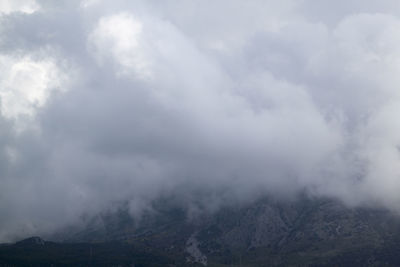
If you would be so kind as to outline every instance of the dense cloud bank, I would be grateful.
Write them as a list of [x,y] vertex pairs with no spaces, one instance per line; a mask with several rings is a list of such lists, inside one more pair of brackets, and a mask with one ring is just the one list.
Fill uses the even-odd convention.
[[289,1],[95,1],[2,0],[0,7],[0,241],[53,230],[124,202],[128,203],[132,215],[137,216],[151,208],[151,202],[160,197],[174,197],[186,204],[190,212],[203,209],[214,210],[222,205],[247,201],[265,194],[292,197],[299,193],[337,198],[350,205],[373,205],[400,211],[400,75],[400,7],[397,0],[377,1]]

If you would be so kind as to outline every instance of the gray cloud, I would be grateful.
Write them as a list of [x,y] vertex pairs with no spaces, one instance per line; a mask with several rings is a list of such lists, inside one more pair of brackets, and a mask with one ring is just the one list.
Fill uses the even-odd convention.
[[31,12],[15,6],[0,11],[0,96],[1,102],[0,131],[0,240],[6,240],[30,234],[52,231],[123,202],[128,202],[132,216],[138,216],[160,197],[174,197],[183,201],[191,211],[204,208],[212,211],[223,205],[251,200],[263,194],[292,197],[299,193],[338,198],[350,205],[375,205],[399,211],[400,167],[399,161],[400,129],[398,121],[400,94],[397,87],[400,58],[400,30],[399,10],[393,7],[397,1],[352,1],[315,3],[310,1],[162,1],[117,1],[112,3],[92,0],[56,2],[50,1],[25,2],[37,8]]

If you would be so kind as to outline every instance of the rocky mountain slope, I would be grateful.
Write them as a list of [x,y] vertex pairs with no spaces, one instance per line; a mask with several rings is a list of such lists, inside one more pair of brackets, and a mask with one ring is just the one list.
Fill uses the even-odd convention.
[[[119,255],[126,260],[117,262],[123,267],[136,262],[136,266],[174,265],[179,266],[195,265],[220,266],[400,266],[400,219],[388,211],[360,208],[348,208],[333,200],[301,198],[301,200],[286,202],[263,199],[245,206],[224,208],[215,213],[203,213],[188,220],[184,210],[165,203],[156,205],[155,211],[138,222],[132,219],[124,208],[112,213],[104,214],[93,220],[83,230],[69,229],[55,236],[63,246],[74,246],[70,243],[92,245],[92,249],[100,250],[103,244],[103,255],[107,250],[107,244],[115,243],[124,252],[120,255],[112,249],[114,255]],[[84,257],[87,263],[87,251]],[[150,260],[154,254],[154,261]],[[0,258],[5,254],[0,254]]]

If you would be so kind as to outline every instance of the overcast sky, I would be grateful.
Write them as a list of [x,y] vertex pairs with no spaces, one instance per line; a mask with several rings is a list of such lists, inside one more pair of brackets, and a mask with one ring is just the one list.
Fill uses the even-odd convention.
[[173,197],[186,204],[189,213],[204,209],[212,211],[223,205],[245,202],[264,195],[292,197],[299,193],[336,198],[349,205],[372,205],[400,212],[400,5],[398,0],[293,0],[141,1],[100,1],[0,0],[0,241],[51,231],[125,202],[133,216],[138,216],[160,197]]

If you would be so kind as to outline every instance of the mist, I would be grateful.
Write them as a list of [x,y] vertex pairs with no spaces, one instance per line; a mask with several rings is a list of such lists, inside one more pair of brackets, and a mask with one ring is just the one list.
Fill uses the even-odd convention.
[[396,1],[282,1],[100,1],[96,0],[64,1],[2,0],[0,9],[0,241],[8,241],[20,237],[54,231],[122,203],[127,203],[132,216],[140,217],[158,199],[172,197],[184,203],[189,212],[214,211],[225,205],[248,202],[265,195],[291,199],[299,194],[337,199],[350,206],[373,206],[400,212],[400,92],[400,7]]

